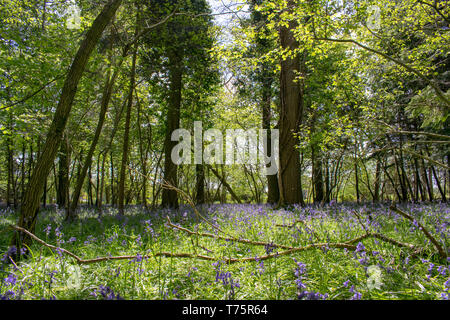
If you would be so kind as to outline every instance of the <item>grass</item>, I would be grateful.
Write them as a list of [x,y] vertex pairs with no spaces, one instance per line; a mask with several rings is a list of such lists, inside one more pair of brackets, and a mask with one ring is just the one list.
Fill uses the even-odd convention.
[[[104,256],[135,255],[135,259],[103,262],[79,266],[72,258],[35,243],[29,249],[29,257],[15,264],[2,262],[0,269],[0,296],[4,299],[268,299],[441,299],[449,299],[450,275],[449,261],[438,257],[432,244],[415,225],[388,209],[388,205],[357,205],[349,203],[321,207],[294,208],[276,210],[266,205],[216,205],[200,207],[202,214],[229,235],[256,241],[272,242],[296,247],[315,242],[344,242],[365,233],[352,210],[359,212],[364,224],[373,230],[400,241],[411,243],[425,249],[422,255],[414,258],[411,251],[376,239],[365,239],[358,246],[358,250],[317,248],[261,261],[259,257],[281,249],[195,236],[167,227],[166,215],[176,224],[192,230],[217,234],[217,230],[204,222],[198,223],[195,213],[187,206],[176,210],[161,209],[150,212],[138,207],[129,207],[123,217],[118,217],[115,208],[106,207],[101,215],[94,209],[82,208],[76,221],[70,224],[63,222],[64,211],[50,208],[40,213],[35,234],[48,243],[62,247],[85,259]],[[407,204],[400,207],[425,226],[448,252],[449,243],[450,207],[446,204],[431,203],[427,204]],[[12,231],[5,226],[16,221],[17,214],[8,209],[0,212],[0,250],[4,261],[9,261],[7,254]],[[214,261],[185,258],[153,256],[142,260],[143,255],[162,251],[178,253],[194,253],[215,257]],[[225,264],[222,257],[254,257],[253,261]],[[292,228],[276,226],[281,224],[290,225],[299,218],[305,222]]]

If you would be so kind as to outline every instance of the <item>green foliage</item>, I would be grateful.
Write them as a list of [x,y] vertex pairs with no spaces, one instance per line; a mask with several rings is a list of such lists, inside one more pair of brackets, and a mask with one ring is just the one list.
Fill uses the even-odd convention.
[[[20,299],[103,299],[100,286],[107,286],[124,299],[296,299],[298,294],[295,257],[306,269],[301,280],[307,290],[329,295],[328,299],[345,300],[354,298],[359,292],[362,299],[440,299],[448,279],[448,265],[433,256],[425,258],[411,256],[412,252],[380,240],[368,239],[361,241],[365,249],[357,252],[334,248],[314,249],[260,261],[270,248],[208,238],[199,238],[199,244],[213,252],[205,252],[197,247],[197,253],[214,257],[213,261],[181,258],[155,257],[140,260],[138,254],[142,255],[160,252],[186,253],[195,252],[193,246],[198,241],[187,234],[165,227],[166,215],[170,215],[173,222],[193,230],[196,224],[194,212],[185,207],[176,214],[158,210],[150,215],[131,207],[120,224],[115,216],[116,210],[105,211],[100,219],[95,212],[83,209],[78,220],[70,224],[62,222],[57,211],[46,211],[37,227],[37,236],[49,243],[60,246],[86,259],[105,256],[132,255],[135,259],[103,262],[89,265],[77,265],[72,258],[57,253],[36,243],[30,247],[30,258],[17,264],[20,271],[14,269],[14,265],[3,266],[0,276],[3,280],[13,273],[18,278],[14,286],[3,282],[0,295],[9,290],[16,292],[24,289]],[[291,211],[276,210],[266,207],[218,206],[209,210],[208,218],[218,224],[226,233],[245,239],[296,246],[302,246],[315,242],[342,242],[365,234],[351,210],[358,210],[367,224],[369,213],[372,218],[371,227],[389,237],[421,246],[427,241],[424,235],[408,221],[389,215],[383,206],[358,208],[350,205]],[[428,228],[445,218],[445,206],[436,205],[420,206],[408,206],[414,213],[414,217]],[[227,265],[220,261],[229,256],[238,258],[255,257],[255,260]],[[9,239],[6,232],[1,232],[0,252],[6,251]],[[300,217],[305,223],[292,228],[274,226],[278,224],[290,225]],[[221,278],[227,272],[238,286],[233,288]],[[208,224],[198,223],[198,232],[213,232]],[[15,217],[5,213],[0,220],[3,227]],[[378,270],[378,276],[373,287],[370,269]],[[424,245],[426,253],[433,252],[430,243]],[[279,247],[272,252],[283,252]]]

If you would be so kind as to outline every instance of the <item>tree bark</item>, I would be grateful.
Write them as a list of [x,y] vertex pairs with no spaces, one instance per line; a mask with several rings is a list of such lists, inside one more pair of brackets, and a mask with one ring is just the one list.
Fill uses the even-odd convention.
[[205,202],[205,178],[204,165],[202,164],[196,164],[196,204],[204,204]]
[[[142,203],[145,208],[147,208],[147,157],[148,159],[147,153],[148,149],[144,149],[143,142],[141,122],[141,105],[138,98],[136,92],[137,110],[137,125],[138,129],[139,149],[140,159],[142,171]],[[148,125],[150,125],[149,122]]]
[[320,154],[320,150],[318,150],[317,146],[313,145],[312,148],[312,179],[314,196],[313,198],[315,203],[321,203],[324,199],[324,188],[322,168],[322,160]]
[[357,160],[358,162],[357,147],[357,141],[355,141],[354,152],[354,162],[355,180],[355,187],[357,203],[360,203],[360,198],[359,181],[358,167]]
[[68,138],[65,134],[60,147],[59,156],[58,181],[57,190],[57,203],[60,208],[66,208],[68,200],[66,197],[68,193],[69,184],[70,148]]
[[[174,141],[171,141],[171,135],[173,131],[179,128],[180,122],[181,95],[182,85],[182,57],[176,52],[174,51],[169,54],[170,73],[169,77],[170,79],[170,92],[166,124],[166,132],[164,146],[164,153],[165,157],[164,168],[164,180],[174,186],[177,187],[177,165],[172,162],[171,156],[171,152],[178,142]],[[162,192],[162,207],[169,207],[178,208],[178,196],[177,192],[173,190],[163,189]]]
[[[137,53],[137,49],[138,45],[135,44],[132,60],[132,64],[130,76],[130,83],[125,123],[125,127],[122,152],[122,156],[119,185],[118,188],[118,204],[119,214],[122,215],[124,214],[125,188],[126,171],[128,163],[129,143],[129,133],[130,129],[131,115],[133,103],[133,95],[135,84],[136,65]],[[136,22],[135,37],[138,33],[138,22]]]
[[377,157],[375,174],[374,193],[373,202],[377,202],[380,201],[379,195],[380,191],[381,177],[381,162]]
[[[295,53],[295,56],[290,56],[281,61],[280,90],[280,145],[283,146],[280,150],[279,157],[280,165],[278,175],[279,173],[280,204],[303,204],[303,197],[301,187],[300,162],[300,155],[297,147],[297,141],[293,134],[298,132],[299,126],[302,121],[303,108],[304,104],[303,99],[303,86],[299,83],[302,81],[297,79],[297,75],[301,73],[301,61],[299,55]],[[279,35],[282,49],[292,52],[299,49],[299,43],[294,36],[294,30],[298,27],[298,23],[294,20],[290,20],[287,26],[280,26]],[[294,2],[290,0],[287,5],[293,6]]]

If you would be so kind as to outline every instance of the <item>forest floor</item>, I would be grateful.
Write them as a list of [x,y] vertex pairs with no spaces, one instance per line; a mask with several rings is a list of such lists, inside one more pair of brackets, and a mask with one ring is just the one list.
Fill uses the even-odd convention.
[[[13,230],[6,226],[17,222],[17,214],[9,209],[0,209],[0,251],[2,260],[0,270],[0,299],[249,299],[450,299],[450,260],[436,255],[436,249],[420,228],[422,224],[448,253],[450,234],[450,205],[440,203],[404,204],[397,207],[415,218],[413,222],[390,210],[388,204],[361,204],[347,203],[305,208],[275,209],[267,205],[214,205],[199,207],[197,212],[187,206],[177,210],[161,209],[149,211],[139,207],[129,207],[123,216],[118,216],[115,208],[105,207],[100,214],[96,209],[82,208],[73,223],[64,222],[64,211],[54,208],[40,212],[35,235],[47,244],[62,248],[83,259],[82,264],[62,250],[54,250],[34,240],[27,258],[13,263],[9,256],[15,251],[9,245]],[[85,260],[101,257],[110,258],[95,262]],[[363,237],[375,233],[385,237]],[[202,220],[198,213],[208,220]]]

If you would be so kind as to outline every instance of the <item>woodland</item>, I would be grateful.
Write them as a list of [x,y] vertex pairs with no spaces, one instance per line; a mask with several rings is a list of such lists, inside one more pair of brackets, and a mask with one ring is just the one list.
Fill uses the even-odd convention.
[[[450,299],[450,1],[444,0],[85,0],[0,0],[0,300],[66,299],[71,300],[98,299],[219,299],[318,300]],[[229,162],[217,155],[226,149],[225,132],[249,133],[252,129],[265,139],[259,150],[266,161]],[[204,154],[214,145],[207,132],[221,132],[224,137],[211,162]],[[174,162],[174,153],[183,141],[183,162]],[[181,130],[190,136],[176,140],[173,133]],[[249,147],[244,153],[250,159],[253,151]]]

